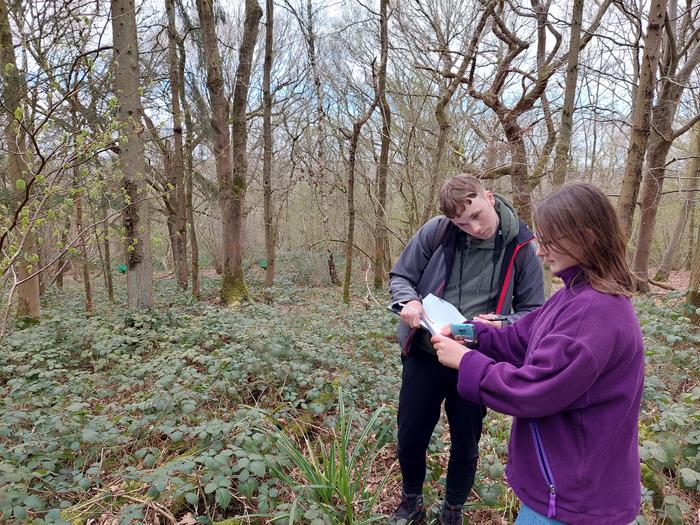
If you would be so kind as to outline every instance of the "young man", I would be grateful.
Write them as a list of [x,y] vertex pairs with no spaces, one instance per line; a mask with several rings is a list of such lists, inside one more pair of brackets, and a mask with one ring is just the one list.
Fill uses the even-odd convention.
[[[445,215],[433,218],[421,227],[405,248],[390,273],[390,290],[394,308],[400,310],[401,320],[397,334],[402,350],[403,371],[398,413],[398,457],[403,479],[402,498],[390,522],[396,524],[422,524],[425,519],[422,491],[426,470],[426,452],[444,400],[450,429],[451,445],[446,484],[446,494],[438,522],[448,525],[462,523],[462,508],[473,485],[478,457],[478,445],[485,408],[462,399],[457,392],[457,372],[440,364],[430,341],[430,334],[419,326],[423,310],[421,299],[430,293],[443,298],[458,308],[466,318],[480,317],[488,325],[497,327],[511,322],[544,303],[542,267],[531,242],[534,237],[509,203],[485,189],[474,175],[460,174],[447,181],[441,190],[440,207]],[[505,316],[504,320],[496,320],[497,315]]]

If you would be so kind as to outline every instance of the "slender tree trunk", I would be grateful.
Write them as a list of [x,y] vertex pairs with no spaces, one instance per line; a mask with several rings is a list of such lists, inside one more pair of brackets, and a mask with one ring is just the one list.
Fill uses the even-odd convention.
[[143,181],[145,170],[143,127],[141,123],[142,108],[139,94],[140,78],[134,0],[112,0],[112,27],[116,67],[114,84],[118,99],[118,119],[121,125],[120,134],[128,140],[120,140],[119,164],[124,177],[123,183],[125,195],[129,204],[124,213],[124,222],[126,241],[127,284],[128,304],[130,308],[151,308],[153,298],[153,272],[151,256],[149,215],[150,211],[149,201],[145,199],[145,185]]
[[[66,270],[68,260],[67,253],[62,253],[57,262],[57,272],[55,278],[56,285],[59,290],[63,290],[64,282],[63,278]],[[61,232],[61,248],[65,247],[68,241],[68,236],[69,234],[71,221],[69,215],[65,220],[64,226]]]
[[565,182],[569,158],[569,154],[573,124],[573,118],[575,97],[578,74],[578,67],[580,48],[580,40],[583,14],[584,0],[574,0],[567,69],[565,83],[564,101],[561,112],[561,121],[558,140],[555,153],[553,181],[555,186],[561,185]]
[[180,97],[183,107],[186,134],[185,137],[185,148],[184,153],[185,157],[186,205],[186,211],[190,244],[191,267],[192,283],[192,294],[195,299],[201,298],[201,292],[198,243],[194,218],[193,197],[193,181],[194,177],[193,160],[194,143],[193,126],[191,111],[186,95],[185,88],[185,72],[186,52],[185,47],[183,42],[179,42],[178,47],[180,51],[179,56],[179,79]]
[[649,19],[644,44],[644,51],[632,117],[632,126],[629,146],[620,196],[617,205],[617,211],[624,239],[629,239],[631,234],[631,226],[636,206],[639,189],[642,178],[642,170],[650,129],[650,118],[660,51],[661,34],[664,22],[667,0],[654,0],[650,6]]
[[687,271],[691,270],[693,260],[693,256],[695,253],[695,247],[697,239],[696,234],[696,226],[695,228],[697,207],[696,204],[697,196],[695,196],[691,202],[689,226],[689,241],[687,257],[684,262],[684,267]]
[[353,122],[353,128],[349,146],[348,157],[348,172],[347,191],[348,213],[348,229],[347,233],[345,257],[346,258],[345,275],[343,286],[343,302],[348,305],[350,297],[350,287],[351,281],[354,244],[355,221],[356,211],[354,200],[354,191],[356,168],[357,149],[360,137],[361,129],[370,117],[377,105],[377,98],[367,112],[358,119]]
[[[87,235],[84,235],[83,220],[83,200],[84,192],[81,186],[80,175],[78,164],[76,162],[73,168],[73,183],[75,214],[76,235],[79,240],[79,257],[82,273],[82,277],[84,288],[84,297],[85,311],[87,316],[92,316],[93,312],[93,296],[87,249]],[[71,109],[71,117],[74,133],[79,130],[79,124],[76,115],[75,109]],[[73,146],[78,150],[77,141]]]
[[245,282],[242,263],[243,243],[242,233],[244,218],[244,201],[247,185],[247,139],[248,135],[246,113],[250,79],[259,25],[263,12],[257,0],[246,0],[244,27],[239,49],[238,64],[234,86],[231,117],[232,123],[232,154],[233,160],[232,183],[230,193],[224,194],[225,206],[222,214],[224,222],[224,242],[223,251],[224,257],[221,295],[226,304],[234,304],[249,298]]
[[115,303],[114,294],[110,245],[109,224],[109,215],[108,210],[105,206],[102,211],[103,215],[103,236],[102,240],[103,244],[104,268],[104,276],[109,303]]
[[170,91],[173,120],[173,144],[171,164],[171,184],[173,188],[171,201],[173,205],[174,216],[173,225],[174,229],[173,244],[173,254],[175,266],[176,281],[180,288],[186,289],[188,285],[187,242],[186,192],[184,177],[183,135],[180,98],[180,78],[177,51],[177,33],[175,23],[175,10],[173,0],[165,0],[165,7],[168,20],[168,68],[171,93]]
[[663,80],[658,102],[652,114],[652,130],[646,158],[647,171],[644,178],[641,199],[640,225],[632,267],[632,271],[640,278],[638,285],[640,291],[648,292],[648,281],[649,261],[659,202],[662,195],[666,169],[666,158],[676,135],[672,127],[682,93],[693,71],[700,62],[700,45],[698,45],[686,61],[679,73],[675,73],[675,60],[673,60]]
[[78,170],[76,166],[74,169],[74,183],[76,191],[75,201],[75,215],[76,235],[80,238],[79,253],[79,257],[81,266],[84,289],[84,302],[86,315],[91,316],[93,313],[93,297],[91,279],[90,275],[86,241],[85,237],[81,237],[83,234],[83,215],[82,200],[83,198],[82,191],[79,186],[78,175]]
[[353,130],[348,153],[349,159],[347,190],[348,214],[348,227],[346,243],[345,262],[345,274],[343,286],[343,302],[348,305],[350,296],[350,287],[352,272],[352,265],[354,242],[355,219],[356,211],[354,203],[354,186],[357,144],[359,140],[361,127],[356,122],[353,126]]
[[273,101],[271,91],[271,74],[273,63],[273,0],[265,0],[265,18],[266,22],[265,33],[265,51],[263,77],[263,132],[264,142],[263,165],[263,196],[265,244],[267,264],[264,284],[265,288],[270,288],[274,282],[276,259],[275,243],[276,239],[272,207],[272,186],[271,182],[273,153],[272,126],[272,111]]
[[694,198],[700,185],[700,162],[698,158],[700,155],[700,125],[696,125],[695,130],[695,139],[694,156],[690,163],[689,170],[689,175],[690,181],[687,187],[687,192],[680,212],[670,240],[666,249],[661,263],[653,280],[662,281],[667,281],[673,268],[673,264],[677,256],[678,250],[684,229],[690,215],[691,205]]
[[[23,176],[23,166],[27,166],[25,155],[25,135],[17,120],[22,118],[22,95],[25,90],[25,82],[17,66],[8,9],[5,0],[0,0],[0,78],[2,78],[3,110],[6,111],[5,140],[8,153],[7,160],[7,173],[14,192],[14,203],[18,206],[29,200],[31,188]],[[31,224],[26,228],[19,228],[18,235],[23,238],[21,251],[15,263],[16,278],[23,282],[18,287],[16,317],[31,322],[38,322],[41,313],[39,275],[30,276],[36,268],[37,246],[35,233]]]
[[[186,186],[187,190],[186,203],[187,218],[189,226],[190,249],[191,261],[192,283],[192,295],[198,300],[201,296],[201,287],[200,280],[198,243],[197,239],[193,208],[193,180],[192,157],[192,134],[191,127],[189,124],[187,130],[188,137],[186,173]],[[186,117],[189,111],[186,110]]]
[[[327,134],[326,127],[326,115],[323,105],[324,99],[316,45],[316,36],[314,24],[312,0],[306,0],[305,22],[300,21],[306,38],[309,63],[313,78],[314,92],[316,100],[316,105],[315,109],[317,125],[316,130],[316,151],[318,168],[312,183],[321,216],[322,230],[326,235],[331,231],[328,209],[328,197],[326,188],[329,169],[327,165],[325,139]],[[325,245],[329,278],[332,285],[336,286],[340,284],[334,259],[333,250],[330,240],[326,239]]]
[[391,137],[391,109],[386,96],[386,75],[388,55],[388,0],[381,0],[380,5],[380,62],[377,74],[377,96],[382,119],[381,140],[379,162],[377,167],[376,188],[376,215],[374,261],[374,288],[378,290],[384,287],[386,248],[388,240],[387,236],[388,204],[387,199],[389,152]]
[[[694,253],[692,257],[690,258],[692,262],[689,283],[689,291],[687,299],[687,303],[693,308],[690,315],[692,321],[695,323],[700,323],[700,254]],[[698,226],[696,234],[696,238],[700,238],[700,221],[698,221]]]

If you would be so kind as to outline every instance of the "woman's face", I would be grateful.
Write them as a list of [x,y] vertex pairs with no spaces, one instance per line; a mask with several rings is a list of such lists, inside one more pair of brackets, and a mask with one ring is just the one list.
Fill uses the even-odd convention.
[[[537,248],[536,252],[538,256],[542,257],[549,265],[553,273],[559,272],[579,263],[574,258],[567,254],[561,252],[549,241],[538,237],[536,240],[537,244]],[[561,243],[561,239],[557,240]]]

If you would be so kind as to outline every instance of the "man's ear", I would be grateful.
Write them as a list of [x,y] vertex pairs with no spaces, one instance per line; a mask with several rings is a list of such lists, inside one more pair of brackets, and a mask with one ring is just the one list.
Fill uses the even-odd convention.
[[491,191],[489,190],[484,190],[484,195],[486,199],[492,206],[495,205],[495,197]]

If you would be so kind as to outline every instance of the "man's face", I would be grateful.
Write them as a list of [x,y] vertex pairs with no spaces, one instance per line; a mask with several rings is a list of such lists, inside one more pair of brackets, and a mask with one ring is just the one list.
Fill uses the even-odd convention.
[[471,236],[478,239],[486,239],[495,235],[499,226],[499,218],[495,209],[495,199],[491,191],[485,190],[483,193],[472,199],[471,205],[466,206],[463,212],[459,216],[449,219],[459,228]]

